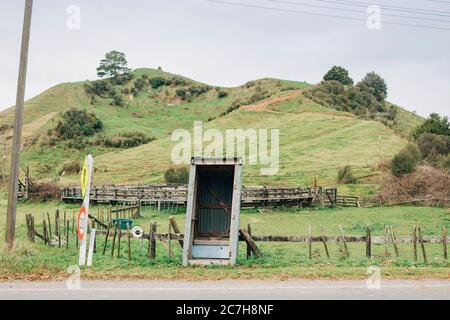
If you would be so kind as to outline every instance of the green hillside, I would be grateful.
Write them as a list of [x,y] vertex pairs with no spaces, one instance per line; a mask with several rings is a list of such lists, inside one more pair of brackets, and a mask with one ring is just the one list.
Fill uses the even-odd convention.
[[[337,171],[342,166],[351,165],[362,183],[344,188],[347,192],[366,193],[373,192],[379,172],[377,166],[380,161],[389,159],[407,143],[401,136],[402,132],[406,136],[413,123],[420,123],[421,119],[411,113],[399,108],[398,127],[391,130],[380,122],[357,119],[354,115],[322,106],[303,96],[301,91],[311,87],[307,83],[269,79],[256,80],[236,88],[217,88],[159,70],[139,69],[134,72],[134,80],[111,88],[124,98],[124,106],[113,105],[114,98],[108,97],[92,97],[84,88],[92,82],[62,84],[50,89],[26,103],[25,115],[23,165],[29,162],[33,177],[40,179],[54,178],[66,160],[81,160],[88,151],[96,157],[95,183],[139,183],[162,182],[164,173],[171,165],[170,153],[175,144],[170,141],[170,134],[176,129],[192,129],[195,121],[203,121],[205,129],[271,128],[280,130],[280,173],[272,177],[259,176],[259,167],[245,166],[245,184],[309,185],[316,177],[321,185],[336,184]],[[141,132],[156,140],[148,144],[129,149],[106,147],[97,143],[98,135],[88,139],[88,145],[82,150],[68,148],[66,141],[57,138],[54,131],[62,113],[74,107],[92,112],[105,124],[100,136],[114,139],[127,133]],[[143,77],[148,78],[164,78],[168,83],[158,88],[145,87],[137,94],[131,94],[134,81]],[[0,113],[0,140],[9,142],[11,137],[12,109]],[[77,176],[65,176],[60,179],[62,184],[77,183]],[[184,97],[179,96],[180,90],[191,93]]]

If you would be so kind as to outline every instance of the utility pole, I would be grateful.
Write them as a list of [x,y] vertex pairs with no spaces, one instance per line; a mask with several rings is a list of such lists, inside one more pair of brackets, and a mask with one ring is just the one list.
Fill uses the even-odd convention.
[[17,96],[15,110],[15,116],[13,136],[10,175],[9,179],[8,194],[7,216],[6,227],[6,241],[8,248],[12,248],[14,244],[17,202],[18,186],[17,179],[18,181],[19,170],[20,152],[22,132],[23,114],[25,94],[26,76],[28,60],[29,44],[31,25],[31,21],[33,4],[33,0],[25,0],[25,8],[23,28],[21,48],[19,74],[18,79]]

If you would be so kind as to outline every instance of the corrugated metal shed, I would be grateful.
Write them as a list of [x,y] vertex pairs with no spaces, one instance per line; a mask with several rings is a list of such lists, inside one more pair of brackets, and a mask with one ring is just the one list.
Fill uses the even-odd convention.
[[242,185],[241,181],[242,171],[242,162],[239,158],[231,159],[206,159],[194,158],[192,161],[188,194],[188,204],[186,221],[185,244],[183,259],[184,265],[195,264],[235,264],[237,255],[240,208]]

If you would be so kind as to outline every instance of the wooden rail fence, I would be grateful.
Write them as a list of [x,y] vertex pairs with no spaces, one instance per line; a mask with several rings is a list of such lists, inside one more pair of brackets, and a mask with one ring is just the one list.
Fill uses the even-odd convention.
[[[242,208],[257,208],[283,206],[294,207],[308,207],[315,204],[317,205],[334,206],[340,205],[347,206],[356,206],[357,198],[351,197],[338,197],[336,188],[308,187],[289,188],[275,187],[244,187],[242,195]],[[103,204],[111,204],[137,202],[156,205],[160,208],[166,204],[177,208],[186,206],[188,193],[187,186],[183,185],[151,185],[147,186],[111,186],[93,187],[91,191],[91,201]],[[61,189],[61,199],[66,202],[82,202],[81,189],[77,187],[66,187]]]
[[[373,258],[373,245],[383,245],[385,250],[384,256],[391,256],[392,251],[398,258],[401,254],[399,244],[412,244],[414,256],[414,262],[417,263],[421,252],[423,262],[427,265],[428,261],[426,249],[426,244],[442,244],[444,260],[448,259],[447,245],[450,240],[445,227],[442,227],[442,236],[423,236],[423,229],[419,227],[413,227],[410,237],[398,237],[392,226],[386,226],[384,230],[384,236],[372,236],[371,226],[366,227],[365,236],[349,236],[344,234],[344,229],[340,226],[340,236],[326,236],[321,228],[321,235],[313,235],[311,226],[309,227],[307,236],[260,236],[252,234],[250,224],[246,230],[240,230],[240,241],[247,243],[247,259],[253,255],[260,257],[264,255],[256,243],[272,242],[277,243],[308,243],[309,258],[313,260],[313,243],[319,243],[323,246],[328,258],[331,258],[328,245],[334,243],[342,245],[346,258],[350,258],[351,254],[347,243],[364,243],[366,248],[366,258]],[[57,209],[53,220],[49,214],[43,215],[41,224],[42,232],[38,231],[34,215],[26,215],[27,234],[28,240],[34,243],[37,237],[42,240],[45,245],[68,249],[79,246],[74,214],[70,217],[65,210],[63,214]],[[97,217],[90,215],[91,224],[90,228],[96,228],[96,236],[104,236],[103,255],[106,254],[108,243],[111,239],[111,255],[121,258],[121,250],[122,236],[126,239],[128,246],[128,261],[132,260],[132,248],[131,244],[132,238],[129,224],[125,232],[113,224],[111,218],[113,214],[119,214],[120,210],[115,209],[106,213],[99,211]],[[151,223],[148,234],[144,232],[140,240],[140,253],[145,239],[148,243],[148,256],[151,260],[156,258],[156,249],[157,241],[162,241],[167,245],[169,258],[173,257],[171,242],[176,240],[182,248],[184,237],[174,219],[170,216],[168,224],[168,233],[157,233],[157,223]],[[122,208],[127,211],[131,217],[130,208]]]

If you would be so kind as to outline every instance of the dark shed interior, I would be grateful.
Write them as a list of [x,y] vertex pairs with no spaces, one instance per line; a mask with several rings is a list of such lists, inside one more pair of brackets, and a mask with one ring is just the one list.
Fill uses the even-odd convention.
[[199,165],[197,173],[196,198],[196,225],[195,229],[194,240],[221,240],[229,239],[230,234],[230,228],[232,212],[232,205],[233,197],[235,166],[228,165],[218,166],[203,166]]

